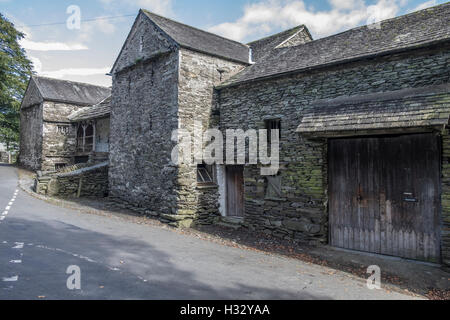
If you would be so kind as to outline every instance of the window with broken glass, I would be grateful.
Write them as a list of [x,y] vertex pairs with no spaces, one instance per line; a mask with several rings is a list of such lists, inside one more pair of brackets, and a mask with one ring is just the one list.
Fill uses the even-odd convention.
[[215,172],[214,168],[216,168],[212,165],[207,165],[203,163],[204,164],[201,164],[197,165],[197,180],[198,184],[203,185],[208,185],[215,184],[216,181],[215,176]]

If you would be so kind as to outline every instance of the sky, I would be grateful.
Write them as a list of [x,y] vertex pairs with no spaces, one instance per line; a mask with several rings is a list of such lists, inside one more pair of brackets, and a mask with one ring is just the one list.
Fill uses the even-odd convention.
[[[26,35],[21,42],[39,75],[106,86],[111,86],[111,77],[106,75],[115,61],[137,15],[140,8],[144,8],[177,21],[245,43],[303,24],[307,25],[315,40],[359,26],[369,24],[447,2],[438,0],[220,0],[45,0],[0,0],[0,12]],[[79,27],[76,22],[78,15],[81,20]]]

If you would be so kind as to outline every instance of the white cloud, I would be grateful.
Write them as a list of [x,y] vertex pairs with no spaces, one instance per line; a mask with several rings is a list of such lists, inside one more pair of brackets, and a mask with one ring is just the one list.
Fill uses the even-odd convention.
[[42,64],[41,60],[36,57],[33,56],[29,56],[30,61],[33,63],[34,71],[36,71],[38,74],[42,72]]
[[24,48],[28,50],[41,51],[71,51],[86,50],[89,48],[82,44],[74,43],[72,44],[60,42],[38,42],[26,39],[22,39],[19,44]]
[[437,4],[436,0],[429,0],[431,1],[427,1],[419,5],[415,8],[409,11],[409,12],[413,12],[421,10],[437,5]]
[[63,78],[69,76],[87,76],[100,75],[104,75],[110,71],[110,67],[104,67],[102,68],[71,68],[63,69],[52,71],[44,71],[39,73],[40,75],[58,79]]
[[99,17],[99,20],[97,20],[96,19],[94,28],[95,28],[105,34],[113,34],[116,30],[116,28],[114,24],[110,22],[105,19],[101,19],[105,17]]
[[239,41],[254,39],[280,29],[284,29],[298,25],[305,24],[310,30],[316,38],[330,35],[362,24],[366,24],[394,17],[398,12],[404,0],[379,0],[373,5],[368,5],[362,0],[329,0],[331,8],[327,10],[320,11],[307,7],[304,1],[300,0],[264,0],[246,6],[242,17],[233,22],[227,22],[211,27],[209,31],[220,34],[226,37]]

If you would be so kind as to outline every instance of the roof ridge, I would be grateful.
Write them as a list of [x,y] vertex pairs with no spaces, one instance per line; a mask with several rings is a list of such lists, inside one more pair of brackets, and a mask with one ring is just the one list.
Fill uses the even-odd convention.
[[[385,19],[375,23],[373,24],[379,23],[383,23],[391,21],[396,20],[402,19],[409,16],[417,15],[424,12],[424,11],[428,11],[435,10],[436,8],[449,5],[450,7],[450,2],[446,2],[446,3],[441,4],[427,8],[424,9],[411,12],[398,16],[390,18]],[[357,30],[361,29],[366,28],[372,24],[367,24],[356,27],[324,37],[312,40],[313,41],[311,41],[307,43],[317,42],[324,39],[327,39],[340,35]]]
[[248,48],[248,45],[238,41],[227,38],[211,32],[203,30],[204,29],[197,28],[181,22],[162,16],[154,13],[146,9],[139,9],[141,10],[146,14],[154,15],[155,16],[172,22],[195,30],[204,33],[215,36],[216,37],[235,43]]
[[302,27],[304,30],[306,27],[305,23],[291,28],[277,33],[258,39],[247,43],[247,45],[255,44],[254,43],[269,39],[283,34],[291,32],[295,30],[296,31],[301,31]]
[[76,81],[61,79],[53,78],[44,76],[36,75],[32,75],[31,78],[36,79],[44,79],[56,81],[61,82],[66,82],[71,83],[78,84],[86,86],[90,86],[107,89],[110,89],[110,87],[109,87],[98,85],[87,83]]

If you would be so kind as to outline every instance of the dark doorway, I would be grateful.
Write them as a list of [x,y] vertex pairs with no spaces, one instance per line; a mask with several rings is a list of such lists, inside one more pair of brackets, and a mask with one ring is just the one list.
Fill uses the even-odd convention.
[[244,175],[243,177],[244,170],[244,166],[226,166],[226,182],[227,204],[227,216],[238,217],[244,217]]

